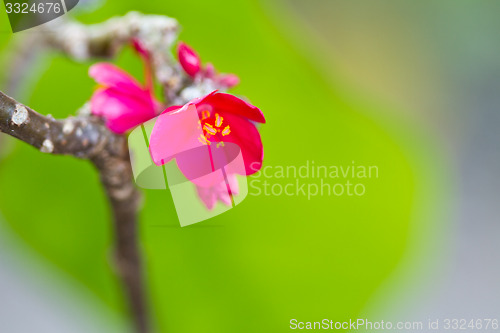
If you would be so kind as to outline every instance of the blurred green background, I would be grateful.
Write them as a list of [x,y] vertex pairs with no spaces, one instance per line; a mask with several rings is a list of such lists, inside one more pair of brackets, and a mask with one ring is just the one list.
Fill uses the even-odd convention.
[[[239,74],[242,83],[231,92],[246,96],[264,112],[268,123],[260,128],[265,150],[264,165],[298,167],[311,160],[317,165],[376,165],[379,169],[379,178],[366,181],[366,194],[361,197],[318,196],[313,198],[280,196],[250,196],[236,208],[205,222],[184,228],[179,227],[169,191],[145,191],[144,206],[141,212],[140,233],[155,329],[159,332],[288,332],[290,319],[313,321],[327,318],[342,321],[372,314],[369,305],[375,294],[403,262],[408,266],[401,278],[410,284],[422,277],[421,264],[438,251],[443,224],[437,209],[450,189],[446,168],[433,134],[428,132],[425,117],[407,111],[424,105],[412,102],[428,91],[427,97],[435,93],[435,80],[422,74],[423,69],[432,72],[432,61],[425,57],[425,49],[415,37],[407,46],[395,43],[397,35],[366,36],[361,8],[338,1],[255,1],[251,0],[161,1],[108,0],[95,11],[76,13],[77,19],[87,23],[96,23],[133,10],[176,17],[182,26],[180,38],[198,50],[204,62],[212,61],[220,71]],[[126,319],[126,308],[110,260],[112,245],[110,214],[96,173],[89,163],[71,158],[44,155],[24,144],[2,136],[3,155],[0,164],[0,210],[5,219],[5,238],[22,240],[57,278],[46,278],[56,293],[58,279],[72,286],[64,292],[76,303],[85,303],[91,310],[87,317],[107,321],[111,315]],[[39,61],[30,78],[25,78],[21,101],[41,113],[62,117],[72,114],[88,100],[96,84],[86,75],[90,63],[75,63],[52,52]],[[367,50],[385,50],[392,47],[407,53],[422,52],[412,68],[407,62],[384,58],[383,52],[374,55],[387,67],[379,66]],[[124,49],[115,62],[141,79],[141,63],[130,49]],[[23,36],[3,33],[0,38],[4,70],[8,68],[9,41]],[[407,69],[411,78],[406,86],[395,85],[390,70]],[[26,270],[36,277],[42,269],[26,260]],[[339,8],[359,20],[353,21],[334,16]],[[382,21],[389,26],[388,33],[403,22]],[[273,183],[290,183],[294,179],[271,179]],[[392,292],[388,290],[381,299],[389,299]]]

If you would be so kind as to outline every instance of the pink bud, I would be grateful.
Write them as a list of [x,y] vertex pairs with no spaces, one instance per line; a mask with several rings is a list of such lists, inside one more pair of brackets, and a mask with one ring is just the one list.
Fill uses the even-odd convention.
[[204,70],[204,76],[207,78],[214,79],[216,75],[215,67],[214,66],[212,63],[207,63]]
[[201,62],[199,57],[197,53],[190,47],[186,43],[180,42],[178,46],[178,58],[181,65],[183,69],[189,76],[194,77],[200,71],[201,67]]
[[229,88],[231,88],[239,84],[240,80],[239,77],[234,74],[223,74],[225,75],[220,75],[218,79],[218,83],[222,86]]

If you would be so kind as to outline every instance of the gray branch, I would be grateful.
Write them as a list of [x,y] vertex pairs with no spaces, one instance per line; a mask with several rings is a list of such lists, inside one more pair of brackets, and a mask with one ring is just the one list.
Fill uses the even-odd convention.
[[58,32],[56,33],[43,34],[45,44],[66,54],[72,58],[81,61],[97,57],[113,57],[124,45],[128,45],[133,40],[139,40],[143,47],[149,52],[157,81],[164,87],[165,94],[168,100],[173,100],[182,88],[182,76],[179,68],[173,60],[171,53],[172,46],[177,38],[179,27],[176,20],[169,17],[157,15],[146,15],[135,12],[131,12],[122,17],[114,17],[102,23],[93,25],[85,25],[78,22],[63,18],[52,21],[50,29]]
[[108,130],[100,119],[90,116],[71,117],[63,120],[57,120],[49,116],[44,116],[0,92],[0,131],[27,143],[44,153],[68,155],[91,161],[96,167],[112,208],[115,233],[116,253],[115,253],[118,272],[121,276],[133,316],[137,332],[148,332],[148,320],[140,257],[137,242],[137,213],[140,195],[134,184],[132,174],[126,137],[114,134]]
[[[141,263],[138,246],[137,227],[137,216],[140,194],[134,185],[126,137],[115,134],[108,130],[101,119],[88,115],[83,115],[57,120],[50,116],[44,116],[1,92],[0,93],[0,131],[27,143],[44,153],[67,155],[91,161],[97,169],[112,209],[115,235],[117,268],[122,280],[137,332],[149,332],[149,322]],[[173,101],[179,94],[183,87],[182,78],[178,67],[171,58],[170,49],[177,36],[178,26],[176,20],[164,16],[146,15],[133,12],[121,17],[113,18],[103,23],[89,26],[62,18],[53,21],[50,28],[55,29],[53,33],[37,34],[36,44],[43,48],[49,47],[60,51],[75,60],[81,61],[96,57],[113,57],[120,48],[134,40],[138,40],[145,49],[149,51],[156,78],[163,85],[167,99]],[[23,68],[23,57],[13,68],[10,83],[13,91],[19,86],[18,80],[22,73],[15,71]]]

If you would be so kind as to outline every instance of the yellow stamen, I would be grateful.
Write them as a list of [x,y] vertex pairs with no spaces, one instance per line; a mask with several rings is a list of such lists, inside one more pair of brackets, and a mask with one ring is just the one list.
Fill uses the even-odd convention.
[[202,133],[198,139],[200,142],[201,143],[205,145],[210,145],[211,143]]
[[203,128],[207,133],[211,135],[215,135],[217,132],[217,130],[211,125],[207,123],[205,123]]
[[231,133],[229,124],[228,126],[226,126],[222,132],[221,132],[223,136],[228,135]]
[[222,125],[223,121],[223,117],[220,117],[219,114],[216,113],[215,118],[216,116],[215,125],[216,127],[220,127]]
[[210,117],[210,112],[209,110],[205,110],[201,112],[202,118],[202,120],[204,120]]

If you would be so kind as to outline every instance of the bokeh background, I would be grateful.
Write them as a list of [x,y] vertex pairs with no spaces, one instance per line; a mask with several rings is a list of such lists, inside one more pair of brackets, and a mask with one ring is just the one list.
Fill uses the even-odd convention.
[[[318,321],[324,318],[341,321],[358,318],[399,321],[456,318],[493,318],[500,311],[498,220],[500,154],[498,146],[500,69],[500,3],[493,0],[445,0],[437,1],[383,0],[265,0],[161,1],[110,0],[96,1],[72,14],[85,23],[96,23],[132,10],[176,17],[183,27],[180,37],[198,50],[205,62],[213,62],[220,71],[238,73],[242,82],[232,93],[244,95],[264,111],[268,123],[260,128],[265,148],[265,165],[300,166],[311,160],[318,165],[378,165],[380,178],[368,181],[365,197],[328,197],[250,196],[234,210],[196,225],[180,229],[169,191],[145,191],[140,227],[150,302],[157,332],[289,332],[289,320]],[[108,209],[96,173],[89,164],[72,158],[43,155],[25,144],[0,136],[0,331],[14,332],[125,332],[129,326],[125,305],[111,263],[112,236]],[[63,117],[75,112],[89,97],[96,86],[86,73],[91,63],[74,63],[56,53],[40,54],[14,97],[42,113]],[[0,35],[2,78],[14,57],[13,47],[26,33]],[[123,50],[115,62],[141,79],[141,64],[131,50]],[[272,179],[276,183],[289,183],[291,179]]]

